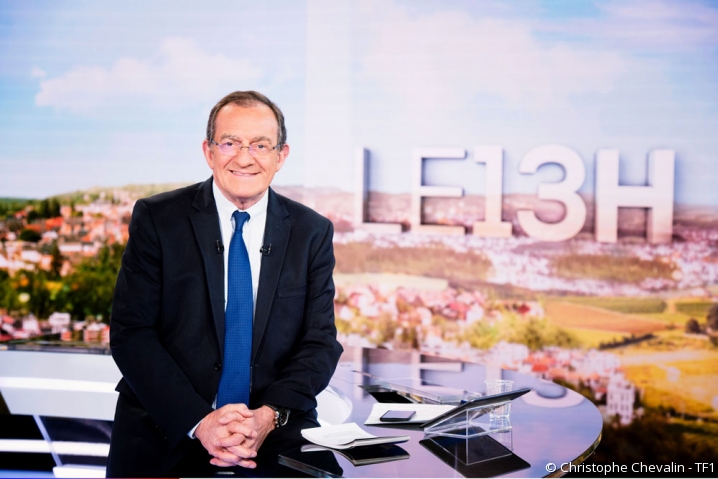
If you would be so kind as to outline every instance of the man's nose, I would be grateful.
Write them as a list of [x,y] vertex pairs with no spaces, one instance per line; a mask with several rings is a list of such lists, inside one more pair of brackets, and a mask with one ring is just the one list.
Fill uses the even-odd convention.
[[254,163],[255,161],[254,157],[249,153],[249,147],[240,147],[235,158],[236,162],[243,166],[248,166]]

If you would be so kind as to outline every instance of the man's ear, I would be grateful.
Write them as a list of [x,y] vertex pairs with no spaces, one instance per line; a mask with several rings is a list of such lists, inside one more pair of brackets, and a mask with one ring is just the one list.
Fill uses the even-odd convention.
[[210,168],[210,169],[214,169],[214,163],[213,154],[210,147],[209,143],[207,139],[204,139],[202,143],[202,149],[207,163]]
[[290,148],[288,144],[285,144],[281,149],[278,156],[277,163],[276,171],[279,171],[283,166],[290,151]]

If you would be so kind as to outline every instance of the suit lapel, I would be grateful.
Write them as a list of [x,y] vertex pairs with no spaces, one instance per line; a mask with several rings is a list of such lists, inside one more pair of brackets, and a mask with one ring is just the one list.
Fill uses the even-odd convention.
[[256,302],[253,333],[252,363],[253,362],[262,340],[277,287],[286,252],[291,230],[291,225],[288,218],[289,214],[286,208],[270,187],[268,191],[269,196],[268,200],[267,215],[263,245],[271,245],[271,253],[262,256],[260,275]]
[[189,215],[197,242],[203,259],[212,315],[218,340],[220,352],[223,358],[225,328],[224,319],[224,269],[223,254],[217,250],[217,241],[222,242],[217,210],[212,190],[213,177],[201,185],[192,205],[193,209]]

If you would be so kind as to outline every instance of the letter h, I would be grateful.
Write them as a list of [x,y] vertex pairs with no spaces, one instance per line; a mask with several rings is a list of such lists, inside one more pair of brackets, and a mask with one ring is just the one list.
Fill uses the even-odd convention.
[[619,186],[619,151],[614,149],[600,149],[596,156],[596,189],[595,228],[596,240],[600,242],[617,242],[618,207],[639,207],[648,208],[647,227],[647,239],[649,243],[670,243],[672,238],[675,162],[675,151],[666,149],[661,149],[650,152],[648,159],[648,186]]

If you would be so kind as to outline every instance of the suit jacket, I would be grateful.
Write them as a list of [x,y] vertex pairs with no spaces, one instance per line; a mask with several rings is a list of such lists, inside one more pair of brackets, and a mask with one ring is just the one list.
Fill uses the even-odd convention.
[[[108,463],[108,476],[140,476],[164,475],[182,455],[192,440],[186,434],[211,411],[221,376],[224,341],[224,259],[216,244],[221,237],[211,178],[205,182],[137,201],[132,215],[129,238],[116,285],[111,318],[110,342],[113,356],[123,376],[116,389],[119,393]],[[264,245],[271,244],[271,253],[263,256],[255,309],[251,371],[250,409],[267,403],[292,409],[293,414],[313,413],[317,394],[327,386],[342,350],[336,339],[333,303],[333,228],[330,221],[304,206],[269,190]]]

